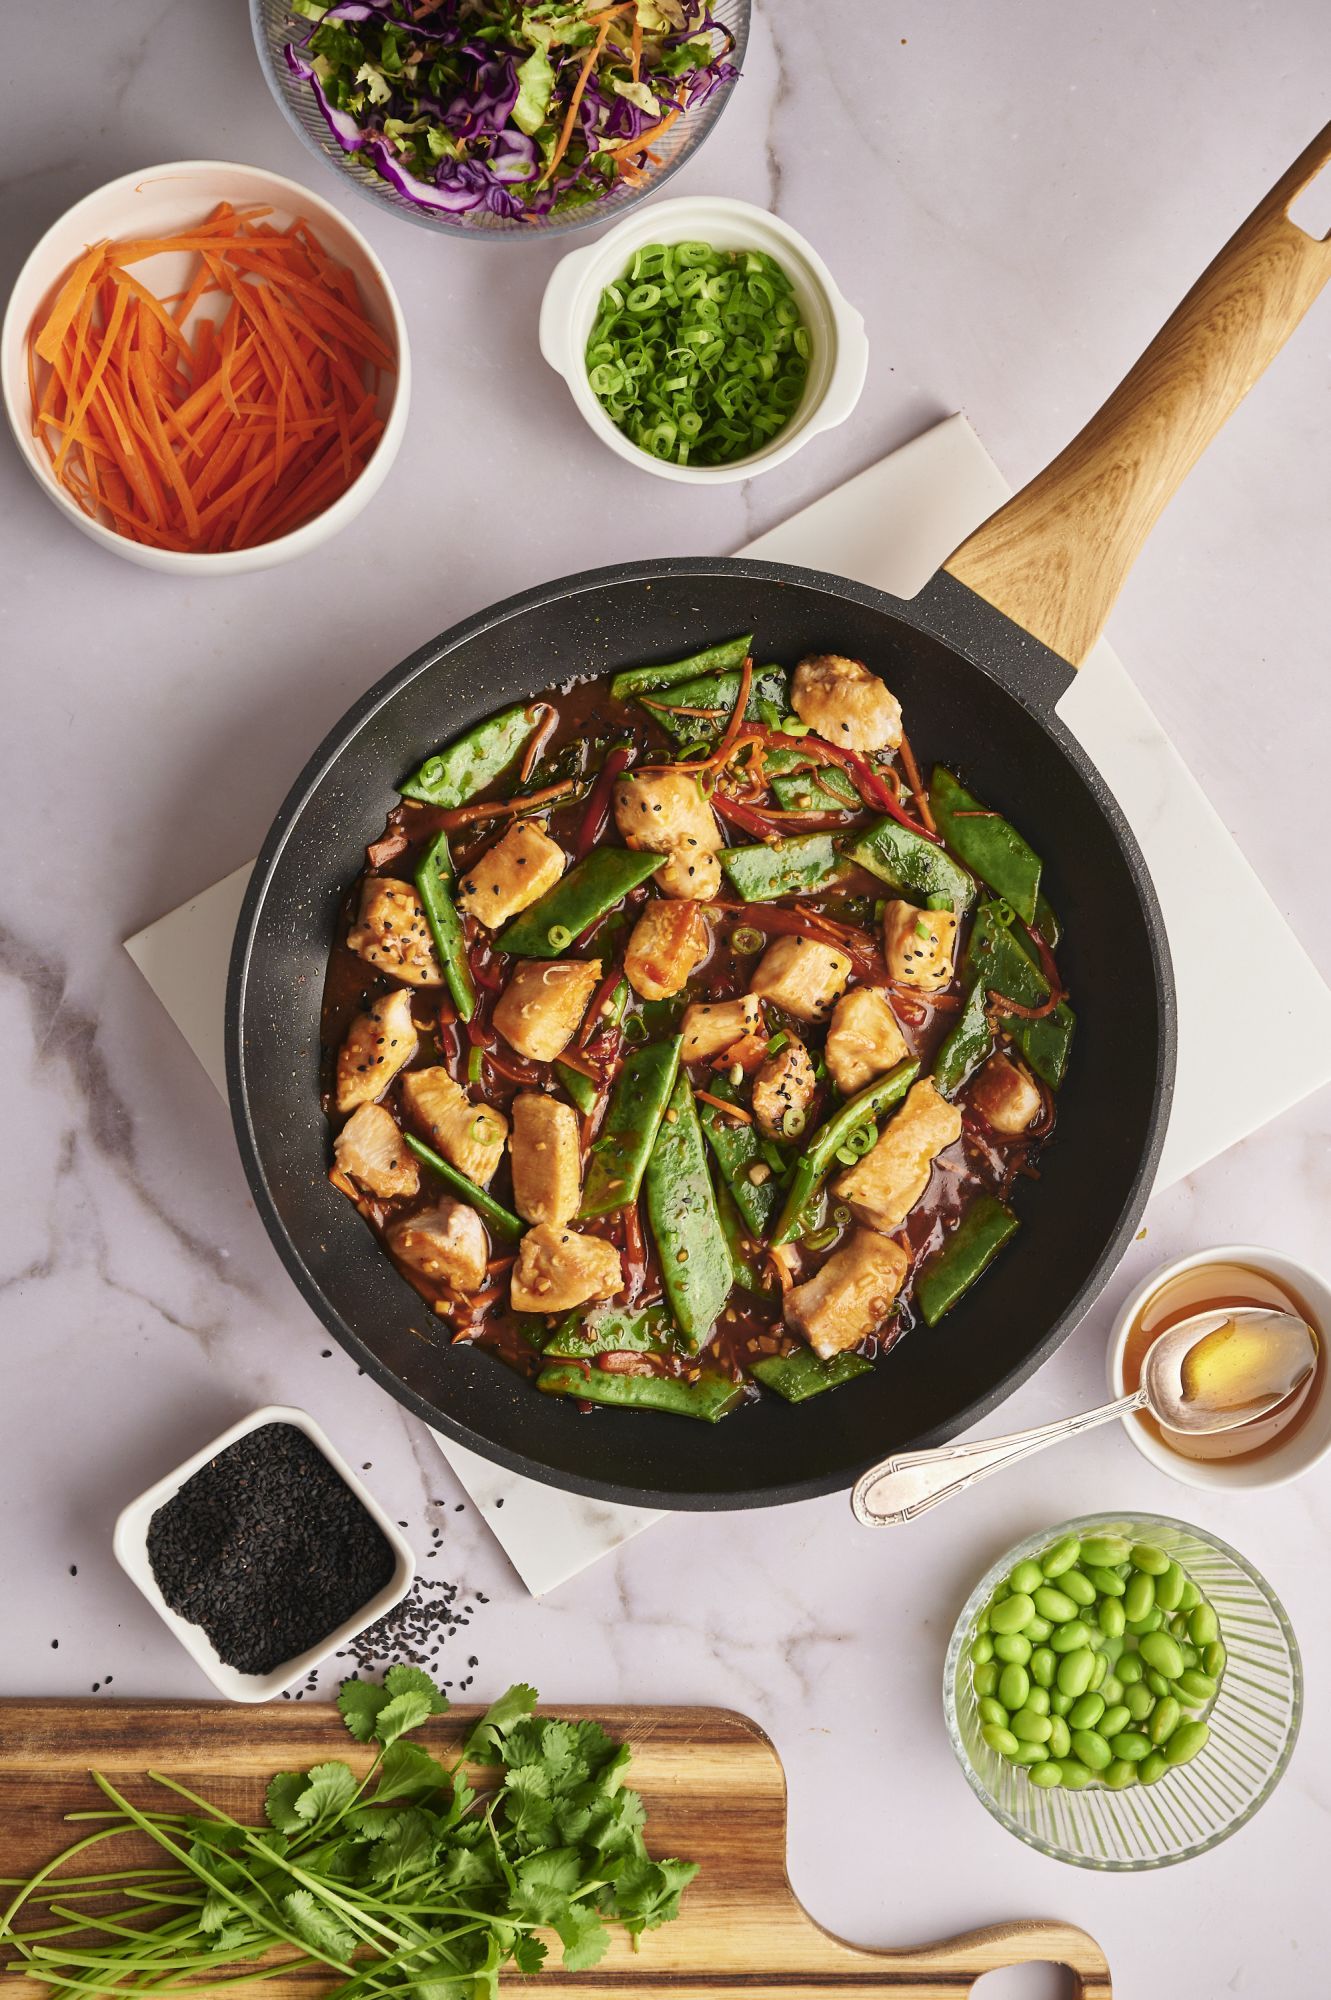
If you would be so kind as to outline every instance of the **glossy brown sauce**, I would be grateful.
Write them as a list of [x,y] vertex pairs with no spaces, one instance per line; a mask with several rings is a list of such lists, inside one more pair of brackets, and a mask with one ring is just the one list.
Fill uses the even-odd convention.
[[[909,1295],[916,1269],[955,1225],[967,1203],[981,1188],[1006,1196],[1019,1174],[1038,1178],[1033,1159],[1047,1138],[998,1141],[976,1114],[968,1113],[964,1091],[957,1100],[967,1122],[963,1137],[936,1158],[927,1189],[896,1234],[910,1254],[911,1267],[892,1318],[858,1350],[871,1357],[886,1352],[913,1323]],[[478,990],[477,1014],[469,1025],[458,1021],[445,989],[412,990],[412,1014],[421,1041],[411,1069],[441,1064],[465,1087],[469,1052],[482,1049],[482,1080],[468,1094],[507,1113],[519,1089],[555,1085],[553,1066],[520,1058],[490,1025],[506,974],[505,962],[489,953],[484,927],[462,917]],[[348,890],[327,970],[321,1016],[321,1090],[334,1131],[344,1120],[332,1109],[336,1055],[354,1017],[392,984],[346,946],[366,874],[411,879],[429,843],[447,821],[441,810],[403,799],[390,811],[382,836],[367,850],[372,864]],[[630,740],[644,756],[662,764],[681,758],[680,746],[636,705],[612,700],[608,680],[589,680],[553,695],[559,717],[524,785],[508,774],[488,796],[515,796],[571,776],[586,776],[588,790],[609,746]],[[402,1274],[439,1316],[441,1337],[476,1341],[530,1379],[543,1365],[538,1342],[552,1321],[525,1322],[507,1308],[509,1250],[496,1244],[485,1295],[498,1293],[477,1312],[417,1271],[397,1263]],[[713,949],[679,996],[651,1004],[632,996],[627,1012],[643,1019],[637,1040],[670,1035],[690,1000],[727,1000],[745,992],[761,952],[735,949],[733,935],[750,923],[745,909],[708,916]],[[801,1345],[783,1330],[779,1290],[752,1292],[736,1286],[707,1347],[706,1363],[740,1376],[747,1363]],[[911,1052],[926,1077],[959,1004],[955,987],[936,1002],[926,994],[893,989],[890,998]],[[879,937],[873,905],[893,893],[874,876],[855,868],[824,893],[781,899],[788,906],[820,911]],[[573,947],[572,955],[618,960],[648,892],[644,885]],[[386,1226],[434,1204],[440,1191],[424,1167],[419,1195],[385,1202],[362,1194],[357,1206],[382,1243]],[[450,846],[457,877],[512,823],[504,818],[451,833]],[[586,794],[545,811],[550,834],[571,852],[586,809]],[[644,1224],[645,1273],[627,1295],[628,1304],[647,1304],[663,1296],[650,1231]],[[851,1223],[815,1253],[799,1247],[798,1279],[809,1277],[837,1248]],[[577,1227],[625,1246],[625,1218],[614,1214]],[[488,1188],[498,1200],[512,1206],[511,1174],[507,1152]],[[812,1134],[829,1107],[828,1088],[822,1084],[806,1114],[804,1133]],[[612,1055],[621,1045],[614,1031],[590,1036],[589,1055]],[[584,1159],[604,1113],[604,1095],[598,1118],[581,1117]],[[383,1100],[404,1125],[397,1081]],[[612,815],[599,845],[622,845]],[[698,1063],[691,1072],[695,1086],[708,1087],[709,1067]],[[794,1022],[800,1035],[818,1047],[820,1031]],[[726,827],[727,842],[740,846],[753,838]],[[969,920],[963,917],[956,962],[964,951]],[[803,1143],[796,1138],[784,1149],[793,1161]],[[946,746],[918,745],[926,769],[930,751]],[[763,1247],[748,1245],[745,1253],[760,1262]],[[697,1362],[672,1364],[686,1374]],[[723,883],[721,902],[734,893]]]
[[1226,1431],[1205,1435],[1184,1435],[1166,1428],[1146,1413],[1133,1416],[1160,1443],[1178,1455],[1192,1460],[1246,1462],[1263,1457],[1287,1442],[1308,1422],[1324,1389],[1326,1370],[1325,1337],[1301,1298],[1268,1272],[1230,1262],[1195,1267],[1166,1282],[1148,1299],[1129,1332],[1123,1355],[1125,1390],[1138,1388],[1145,1357],[1155,1340],[1183,1320],[1200,1313],[1249,1306],[1273,1307],[1300,1315],[1313,1330],[1317,1343],[1317,1361],[1312,1373],[1267,1415]]

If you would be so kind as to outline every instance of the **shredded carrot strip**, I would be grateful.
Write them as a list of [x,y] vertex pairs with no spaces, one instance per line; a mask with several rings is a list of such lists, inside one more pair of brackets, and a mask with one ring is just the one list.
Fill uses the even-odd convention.
[[[28,333],[27,366],[32,426],[60,484],[84,512],[132,539],[165,548],[211,551],[249,547],[288,532],[326,508],[361,474],[384,431],[378,408],[383,381],[396,369],[393,354],[367,318],[352,273],[329,257],[305,222],[277,228],[262,207],[239,211],[221,203],[206,220],[175,236],[91,245],[72,266],[45,315]],[[184,253],[195,260],[180,290],[160,297],[127,267],[165,253]]]
[[[589,47],[568,104],[560,134],[540,183],[542,187],[550,184],[570,142],[577,115],[588,81],[604,47],[609,30],[609,19],[603,17],[595,40]],[[608,10],[606,14],[616,14],[622,10],[618,7]]]
[[602,149],[614,155],[626,153],[645,153],[650,144],[661,137],[682,115],[680,107],[674,107],[657,124],[633,138]]
[[703,1090],[694,1090],[694,1097],[714,1107],[731,1119],[748,1124],[752,1123],[751,1114],[742,1107],[715,1096]]
[[634,83],[640,82],[643,41],[643,32],[641,19],[635,7],[632,27],[631,46],[631,78]]

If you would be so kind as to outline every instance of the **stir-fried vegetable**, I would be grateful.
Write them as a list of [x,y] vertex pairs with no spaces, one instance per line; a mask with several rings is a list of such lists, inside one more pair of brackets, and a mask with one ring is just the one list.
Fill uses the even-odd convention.
[[722,866],[734,892],[747,901],[764,901],[824,889],[848,870],[829,835],[814,834],[781,840],[771,845],[730,848],[722,854]]
[[632,853],[623,849],[604,847],[591,852],[527,910],[501,932],[496,942],[499,949],[518,957],[556,958],[567,952],[577,938],[661,867],[664,856],[654,853]]
[[926,1324],[934,1326],[953,1307],[968,1288],[976,1282],[1019,1226],[1018,1217],[1003,1203],[987,1193],[977,1197],[945,1244],[924,1263],[916,1282],[916,1297]]
[[399,787],[404,797],[442,808],[458,807],[490,787],[508,769],[541,722],[535,705],[514,707],[485,720],[430,757]]
[[838,1159],[838,1155],[856,1133],[867,1131],[882,1114],[901,1100],[920,1071],[918,1061],[908,1060],[898,1063],[887,1075],[854,1095],[809,1139],[799,1159],[771,1240],[775,1246],[789,1242],[800,1229],[809,1202]]
[[631,1052],[624,1060],[608,1109],[604,1126],[590,1153],[580,1215],[587,1220],[636,1203],[660,1123],[675,1087],[681,1044],[678,1038],[663,1043],[649,1043]]
[[859,1353],[847,1352],[826,1360],[806,1348],[802,1348],[789,1355],[763,1358],[754,1363],[752,1371],[759,1382],[792,1404],[801,1404],[813,1397],[873,1371],[873,1363]]
[[940,833],[952,849],[989,888],[1007,901],[1027,923],[1035,923],[1041,872],[1041,860],[1005,817],[984,807],[945,767],[935,766],[930,783],[929,803]]
[[729,1295],[734,1277],[732,1261],[718,1213],[693,1096],[686,1075],[677,1079],[664,1119],[656,1132],[646,1180],[648,1211],[660,1255],[662,1278],[675,1321],[691,1347],[696,1348],[708,1337]]
[[727,1376],[703,1369],[692,1379],[650,1373],[626,1374],[568,1365],[548,1367],[537,1376],[537,1388],[543,1392],[618,1408],[649,1410],[715,1423],[744,1399],[744,1386]]
[[454,877],[447,833],[442,830],[428,848],[416,872],[415,881],[430,929],[434,945],[460,1018],[467,1022],[473,1018],[476,1004],[475,985],[466,953],[466,946],[460,918],[452,896]]

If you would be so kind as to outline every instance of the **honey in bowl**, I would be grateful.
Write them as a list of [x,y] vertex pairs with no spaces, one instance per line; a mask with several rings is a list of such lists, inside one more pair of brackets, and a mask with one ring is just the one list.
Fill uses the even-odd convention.
[[[1168,1449],[1189,1459],[1245,1461],[1260,1457],[1283,1445],[1307,1422],[1322,1391],[1326,1369],[1324,1336],[1301,1298],[1267,1272],[1234,1263],[1220,1262],[1188,1269],[1162,1284],[1147,1300],[1130,1328],[1123,1354],[1124,1387],[1129,1391],[1137,1389],[1146,1352],[1162,1334],[1194,1315],[1260,1306],[1296,1314],[1313,1330],[1317,1358],[1310,1374],[1293,1365],[1291,1372],[1301,1376],[1283,1400],[1265,1414],[1226,1431],[1186,1435],[1163,1426],[1145,1412],[1133,1417]],[[1272,1352],[1269,1338],[1258,1344],[1233,1325],[1206,1336],[1186,1358],[1183,1376],[1184,1396],[1216,1408],[1239,1407],[1268,1386],[1273,1365],[1278,1373],[1281,1356]]]

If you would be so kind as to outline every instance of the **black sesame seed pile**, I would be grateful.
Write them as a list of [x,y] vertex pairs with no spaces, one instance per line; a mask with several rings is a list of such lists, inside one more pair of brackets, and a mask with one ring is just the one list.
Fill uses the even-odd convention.
[[147,1551],[154,1576],[170,1608],[205,1631],[223,1661],[244,1674],[265,1674],[318,1643],[389,1583],[394,1567],[393,1550],[364,1507],[309,1438],[292,1425],[274,1423],[237,1440],[193,1475],[151,1519]]
[[[477,1591],[468,1599],[454,1582],[418,1576],[406,1597],[379,1620],[356,1635],[336,1657],[350,1661],[358,1675],[373,1674],[396,1662],[432,1669],[448,1640],[471,1625],[477,1606],[490,1602],[486,1594]],[[478,1659],[472,1654],[467,1661],[468,1672],[456,1682],[446,1679],[439,1681],[444,1690],[468,1691]]]

